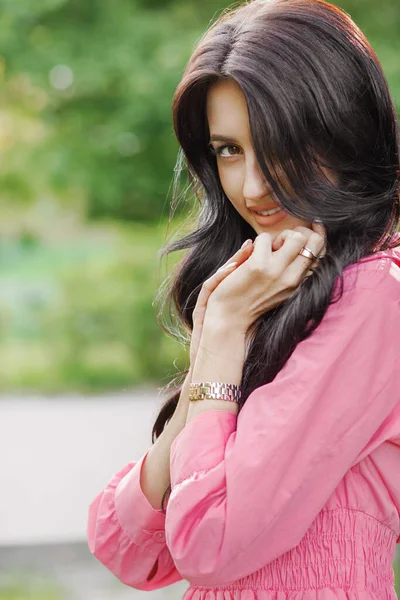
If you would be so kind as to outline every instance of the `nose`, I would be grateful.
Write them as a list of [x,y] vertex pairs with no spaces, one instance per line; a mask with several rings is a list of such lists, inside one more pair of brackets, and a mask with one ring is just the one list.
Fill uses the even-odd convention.
[[267,183],[259,166],[256,160],[246,161],[245,172],[245,177],[243,187],[243,197],[251,201],[257,201],[271,194],[271,188]]

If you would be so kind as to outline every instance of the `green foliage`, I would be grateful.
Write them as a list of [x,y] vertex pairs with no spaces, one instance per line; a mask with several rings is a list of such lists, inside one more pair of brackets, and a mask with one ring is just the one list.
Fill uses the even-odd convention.
[[379,59],[389,83],[390,90],[398,112],[400,111],[400,63],[399,59],[400,51],[400,10],[398,0],[384,0],[380,2],[376,0],[346,0],[338,3],[349,14],[362,30],[371,44]]
[[[211,4],[193,1],[125,0],[114,3],[97,0],[42,0],[38,2],[3,0],[0,21],[2,63],[5,74],[3,101],[5,128],[2,133],[4,154],[0,171],[0,188],[4,199],[18,203],[36,200],[45,193],[73,195],[78,189],[85,202],[85,212],[91,218],[110,217],[149,222],[159,217],[164,208],[178,149],[172,130],[171,113],[172,96],[194,45],[206,28],[230,3],[214,0]],[[400,15],[397,0],[368,1],[348,0],[339,3],[356,21],[368,36],[381,59],[397,102],[400,96],[399,35]]]
[[[159,217],[162,212],[175,162],[178,147],[172,131],[171,104],[173,93],[195,40],[200,35],[199,22],[194,3],[190,3],[191,20],[189,28],[187,8],[183,3],[151,3],[149,9],[136,2],[124,0],[116,4],[97,0],[46,1],[33,6],[28,3],[6,3],[0,18],[0,31],[6,76],[4,91],[6,108],[15,119],[17,110],[32,130],[31,137],[36,136],[36,143],[27,147],[26,135],[10,144],[0,183],[14,201],[17,197],[34,200],[46,188],[56,193],[77,189],[83,190],[89,218],[97,218],[105,215],[139,221],[148,221]],[[21,159],[21,145],[26,160]]]
[[[48,249],[38,246],[35,252],[30,251],[30,268],[24,255],[15,255],[12,272],[3,269],[3,276],[14,302],[3,303],[0,311],[3,343],[0,348],[1,379],[0,389],[24,389],[53,392],[75,389],[91,392],[162,381],[166,384],[177,371],[171,367],[176,359],[180,368],[185,368],[187,350],[165,335],[156,320],[156,310],[152,304],[158,287],[163,279],[157,252],[163,244],[167,224],[163,223],[160,227],[140,225],[123,229],[109,226],[101,235],[85,233],[86,240],[76,240],[73,246],[59,245],[50,255]],[[26,277],[35,264],[35,278]],[[168,269],[172,268],[177,256],[169,259]]]

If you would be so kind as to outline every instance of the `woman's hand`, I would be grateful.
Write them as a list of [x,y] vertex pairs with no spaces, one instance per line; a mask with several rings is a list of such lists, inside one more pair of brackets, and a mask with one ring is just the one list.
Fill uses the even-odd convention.
[[208,279],[204,282],[200,291],[193,314],[193,327],[190,346],[190,364],[189,369],[182,387],[176,411],[176,414],[183,414],[186,420],[189,403],[189,389],[195,364],[203,329],[203,325],[206,312],[208,299],[217,286],[229,275],[235,267],[247,260],[253,250],[252,240],[248,240],[248,244],[240,249],[221,267]]
[[[304,227],[297,227],[283,231],[274,239],[270,233],[262,232],[254,241],[253,250],[247,258],[224,275],[207,298],[206,315],[202,314],[202,325],[206,317],[211,327],[218,327],[222,325],[236,328],[245,335],[252,323],[260,316],[278,305],[291,296],[306,276],[311,274],[310,268],[318,262],[298,254],[305,245],[317,256],[325,254],[325,245],[326,231],[323,225],[312,223],[312,229]],[[215,275],[202,284],[209,290]],[[227,264],[237,260],[235,255]]]
[[209,278],[203,284],[197,300],[195,308],[193,312],[193,327],[190,348],[190,363],[192,369],[194,366],[202,333],[204,320],[208,301],[211,295],[217,287],[236,267],[244,263],[249,257],[253,250],[253,244],[250,239],[248,244],[240,249],[221,267]]

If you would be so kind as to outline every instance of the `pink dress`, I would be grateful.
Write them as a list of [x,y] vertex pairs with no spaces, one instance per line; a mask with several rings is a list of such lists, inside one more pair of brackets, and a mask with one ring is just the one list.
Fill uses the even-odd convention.
[[320,325],[310,337],[300,343],[273,381],[252,391],[239,415],[216,410],[199,413],[176,437],[171,447],[170,466],[172,491],[165,515],[152,507],[140,488],[140,471],[148,453],[117,472],[90,505],[87,533],[90,551],[125,584],[140,590],[154,590],[184,579],[190,583],[183,600],[395,600],[393,565],[396,545],[400,539],[400,248],[373,254],[344,269],[344,294],[340,301],[330,305]]

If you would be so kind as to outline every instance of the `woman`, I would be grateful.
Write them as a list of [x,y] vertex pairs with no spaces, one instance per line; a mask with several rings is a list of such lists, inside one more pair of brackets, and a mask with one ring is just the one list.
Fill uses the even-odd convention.
[[255,0],[224,13],[207,31],[192,54],[173,100],[173,122],[200,208],[195,230],[163,251],[189,249],[175,273],[168,298],[191,335],[190,364],[183,386],[175,389],[158,416],[153,429],[153,445],[145,455],[121,469],[89,506],[88,539],[91,552],[124,583],[140,590],[154,590],[186,578],[190,583],[184,600],[216,600],[307,598],[395,598],[392,566],[396,542],[400,543],[400,367],[397,346],[400,333],[399,154],[397,121],[388,88],[377,57],[359,29],[345,12],[320,0]]

